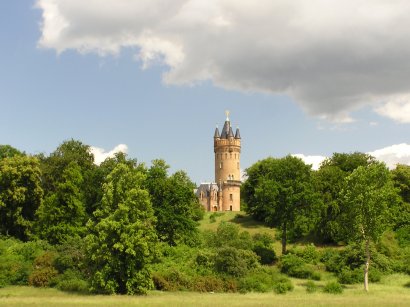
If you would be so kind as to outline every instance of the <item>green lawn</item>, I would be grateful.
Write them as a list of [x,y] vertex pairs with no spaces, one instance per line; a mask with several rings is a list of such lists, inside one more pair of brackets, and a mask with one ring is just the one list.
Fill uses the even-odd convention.
[[[168,292],[151,291],[147,296],[121,296],[81,295],[65,293],[54,289],[38,289],[30,287],[7,287],[0,290],[0,306],[74,306],[78,307],[85,306],[215,306],[222,306],[226,307],[235,306],[369,306],[373,307],[382,306],[410,306],[410,289],[403,286],[406,282],[410,282],[410,275],[395,274],[384,278],[381,283],[371,284],[369,293],[364,292],[361,285],[348,286],[342,295],[336,295],[321,293],[320,287],[318,292],[311,294],[306,293],[304,285],[305,280],[292,279],[295,288],[293,292],[282,295],[271,293],[226,294],[214,293]],[[319,287],[324,282],[318,282]]]

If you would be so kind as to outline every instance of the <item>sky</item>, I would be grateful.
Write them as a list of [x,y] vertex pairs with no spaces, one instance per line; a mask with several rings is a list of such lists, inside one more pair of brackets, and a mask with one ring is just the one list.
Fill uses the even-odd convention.
[[392,168],[398,163],[410,164],[410,34],[410,1],[354,0],[335,1],[319,0],[247,0],[138,0],[2,0],[0,4],[0,144],[7,144],[31,154],[43,153],[48,154],[64,141],[73,138],[93,147],[97,163],[117,151],[127,152],[129,156],[149,165],[153,159],[163,158],[171,167],[171,172],[182,169],[197,183],[213,180],[213,135],[216,125],[222,126],[228,109],[233,128],[240,127],[242,142],[241,169],[245,169],[257,161],[269,156],[282,157],[288,154],[297,155],[316,168],[322,159],[336,152],[364,152],[372,154]]

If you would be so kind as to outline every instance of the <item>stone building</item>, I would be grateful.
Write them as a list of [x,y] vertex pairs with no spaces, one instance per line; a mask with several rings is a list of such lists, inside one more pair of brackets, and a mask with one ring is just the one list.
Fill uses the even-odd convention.
[[229,113],[227,110],[226,119],[222,130],[220,134],[218,127],[215,130],[214,136],[215,182],[201,184],[195,192],[200,201],[207,211],[240,211],[240,188],[241,184],[240,171],[241,136],[238,127],[234,135],[229,117]]

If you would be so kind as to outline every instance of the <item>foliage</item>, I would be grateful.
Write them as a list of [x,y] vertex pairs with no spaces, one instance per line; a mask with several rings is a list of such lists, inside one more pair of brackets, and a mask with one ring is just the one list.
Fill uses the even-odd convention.
[[36,158],[16,155],[10,158],[5,158],[0,160],[0,234],[11,235],[22,240],[27,240],[31,234],[31,230],[36,211],[42,202],[43,196],[43,190],[41,187],[39,162]]
[[43,155],[37,156],[41,159],[42,184],[47,196],[56,192],[59,185],[60,184],[65,181],[64,175],[66,176],[65,170],[69,167],[70,164],[76,164],[79,168],[82,179],[81,189],[86,207],[87,211],[91,214],[94,210],[101,197],[101,186],[103,178],[98,176],[96,164],[94,166],[94,157],[89,146],[84,144],[80,141],[72,139],[65,141],[57,147],[58,148],[47,157]]
[[65,242],[70,239],[77,237],[82,237],[85,231],[85,226],[86,214],[83,194],[81,190],[83,179],[80,168],[75,162],[71,162],[64,170],[62,176],[62,182],[57,184],[55,192],[48,195],[43,204],[39,208],[36,213],[38,218],[37,225],[37,233],[40,238],[44,239],[53,244],[60,244]]
[[[286,253],[287,232],[300,233],[307,234],[312,225],[307,224],[305,219],[299,218],[315,211],[313,210],[316,200],[316,195],[314,192],[311,177],[311,167],[305,164],[300,158],[289,156],[280,159],[268,158],[256,163],[246,170],[248,178],[243,185],[243,196],[247,205],[247,212],[257,219],[267,222],[272,227],[280,227],[282,232],[282,254]],[[301,225],[306,228],[301,231]]]
[[215,264],[216,269],[219,273],[223,273],[229,275],[229,276],[240,277],[245,275],[251,270],[258,267],[258,257],[252,251],[237,249],[233,247],[224,247],[219,249],[218,250],[216,255]]
[[56,269],[53,266],[53,262],[56,256],[55,252],[50,252],[48,251],[37,257],[34,261],[33,266],[33,270],[28,279],[29,285],[37,287],[46,287],[50,285],[56,277],[58,273]]
[[139,171],[124,164],[119,164],[108,176],[103,188],[103,195],[101,208],[95,212],[95,222],[88,222],[89,234],[86,238],[90,269],[92,273],[91,284],[92,289],[97,292],[129,294],[138,293],[144,293],[153,286],[148,266],[154,259],[157,248],[157,237],[154,226],[155,220],[148,192],[141,187],[145,179],[145,175]]
[[0,160],[6,158],[10,158],[16,156],[21,156],[26,155],[17,149],[9,145],[0,145]]
[[147,174],[146,184],[151,196],[154,212],[157,219],[156,228],[158,236],[161,241],[166,242],[170,245],[175,245],[180,241],[185,243],[196,244],[198,235],[197,230],[197,220],[203,218],[203,210],[198,200],[193,192],[195,186],[190,180],[185,172],[179,171],[168,177],[167,171],[169,167],[163,160],[154,160]]
[[273,290],[278,293],[284,293],[293,289],[293,286],[289,279],[281,274],[279,274],[274,268],[262,267],[255,270],[248,274],[244,277],[239,280],[239,290],[241,293],[250,292],[268,292]]
[[280,265],[281,272],[293,277],[299,278],[308,279],[320,280],[321,277],[319,272],[316,272],[313,267],[305,263],[303,259],[293,254],[289,253],[289,254],[281,256]]
[[56,279],[56,286],[58,289],[63,291],[72,292],[87,293],[89,288],[89,284],[88,283],[78,271],[75,271],[70,269],[68,270],[67,270]]
[[360,166],[366,166],[375,162],[374,157],[363,153],[355,152],[353,153],[335,153],[324,161],[317,172],[315,172],[315,185],[316,189],[321,195],[323,204],[321,207],[320,219],[318,219],[316,226],[316,234],[319,240],[330,243],[335,243],[347,240],[343,234],[340,216],[344,209],[340,199],[340,194],[343,188],[344,179],[356,169]]
[[332,282],[328,282],[325,286],[324,285],[323,292],[333,294],[339,294],[343,293],[343,288],[341,284],[337,282],[333,281]]
[[365,290],[368,291],[367,274],[371,256],[370,249],[370,243],[378,241],[387,227],[389,221],[386,220],[389,206],[397,201],[397,196],[396,191],[391,180],[389,172],[385,165],[381,163],[374,163],[366,167],[360,166],[350,175],[346,179],[345,186],[343,192],[344,195],[343,200],[346,209],[345,213],[344,228],[347,235],[353,240],[365,242],[366,248],[366,257],[364,274]]
[[312,293],[316,292],[318,288],[316,284],[313,281],[309,280],[305,283],[306,288],[306,292],[308,293]]

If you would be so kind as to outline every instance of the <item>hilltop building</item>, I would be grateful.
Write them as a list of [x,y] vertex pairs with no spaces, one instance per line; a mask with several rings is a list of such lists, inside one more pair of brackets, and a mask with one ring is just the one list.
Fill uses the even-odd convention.
[[229,113],[227,110],[226,114],[226,118],[221,134],[217,126],[215,130],[214,137],[215,171],[215,182],[203,183],[196,189],[196,194],[200,202],[207,211],[240,211],[240,188],[241,184],[240,171],[241,136],[238,127],[234,135],[229,117]]

